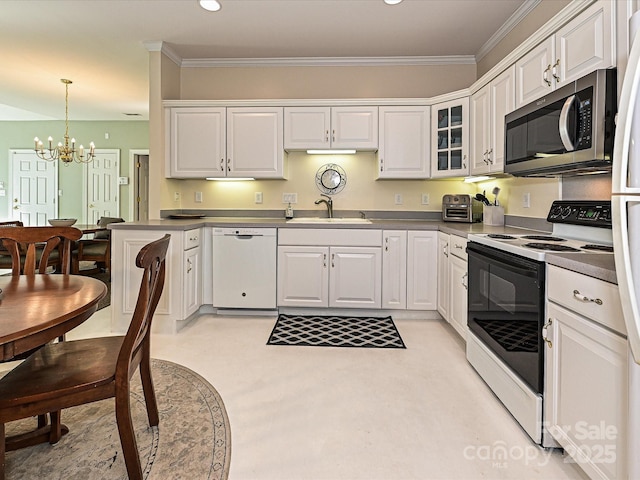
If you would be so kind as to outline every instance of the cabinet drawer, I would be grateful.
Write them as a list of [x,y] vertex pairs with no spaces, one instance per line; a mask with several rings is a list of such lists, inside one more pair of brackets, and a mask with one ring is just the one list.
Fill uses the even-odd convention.
[[547,269],[548,276],[547,281],[547,296],[549,300],[564,306],[573,311],[581,314],[613,330],[626,335],[626,330],[617,285],[555,266],[549,265]]
[[449,253],[462,259],[467,260],[467,251],[466,253],[467,239],[456,235],[450,235],[449,248]]
[[200,245],[201,229],[191,229],[193,230],[183,231],[183,238],[184,250],[187,250],[196,247]]

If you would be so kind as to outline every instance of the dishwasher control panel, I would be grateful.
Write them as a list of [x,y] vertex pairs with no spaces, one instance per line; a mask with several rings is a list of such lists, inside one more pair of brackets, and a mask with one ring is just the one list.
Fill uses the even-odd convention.
[[250,227],[242,228],[233,228],[217,227],[213,229],[213,235],[215,236],[219,235],[240,236],[276,236],[276,229],[272,228],[254,228]]

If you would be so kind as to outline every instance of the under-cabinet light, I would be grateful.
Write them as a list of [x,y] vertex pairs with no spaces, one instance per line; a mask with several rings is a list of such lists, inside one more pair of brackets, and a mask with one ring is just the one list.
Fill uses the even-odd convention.
[[199,3],[202,8],[208,11],[210,11],[215,12],[220,10],[221,9],[221,5],[218,1],[214,0],[199,0]]
[[318,155],[328,155],[349,154],[355,154],[357,150],[353,149],[310,149],[306,151],[307,154]]
[[206,177],[206,180],[213,181],[248,181],[246,180],[252,181],[256,179],[249,177],[219,177],[221,178],[213,177]]
[[464,178],[464,183],[474,183],[493,179],[493,177],[489,176],[469,176]]

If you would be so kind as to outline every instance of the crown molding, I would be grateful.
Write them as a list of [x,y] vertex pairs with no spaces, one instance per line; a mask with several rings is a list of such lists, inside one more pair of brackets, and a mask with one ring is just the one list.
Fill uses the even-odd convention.
[[287,66],[291,67],[338,66],[401,66],[442,65],[465,64],[476,64],[475,57],[471,55],[455,55],[453,56],[409,56],[387,57],[285,57],[263,58],[216,58],[182,59],[180,67],[202,68],[219,67],[279,67]]
[[542,0],[526,0],[498,30],[490,38],[479,50],[475,57],[477,63],[483,58],[494,48],[536,7],[540,4]]
[[144,41],[143,44],[148,52],[160,52],[166,56],[178,66],[181,66],[182,58],[176,53],[174,49],[170,47],[168,43],[163,41]]

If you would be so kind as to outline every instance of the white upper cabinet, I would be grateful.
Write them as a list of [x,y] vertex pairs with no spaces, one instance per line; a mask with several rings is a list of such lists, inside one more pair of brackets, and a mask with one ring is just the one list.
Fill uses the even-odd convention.
[[469,171],[468,155],[469,151],[469,96],[454,100],[437,104],[431,107],[433,138],[432,136],[431,175],[434,178],[464,176],[468,175]]
[[430,108],[426,106],[393,106],[391,107],[379,107],[379,123],[378,178],[391,178],[395,179],[416,178],[428,178],[430,174]]
[[376,150],[378,146],[378,106],[363,106],[361,107],[285,107],[284,112],[284,148],[288,150],[327,149],[333,148],[338,149],[346,148],[364,150]]
[[470,158],[472,175],[491,173],[501,173],[504,169],[504,147],[505,115],[514,110],[515,106],[515,66],[512,65],[505,71],[471,97],[470,111],[471,119],[471,151]]
[[597,2],[573,19],[553,35],[528,53],[516,63],[517,91],[516,108],[523,106],[552,91],[556,88],[581,77],[597,69],[609,68],[615,65],[615,29],[613,23],[615,19],[612,10],[615,2],[604,0]]
[[283,109],[279,107],[240,107],[236,108],[227,108],[227,177],[284,178],[283,119]]
[[176,107],[166,111],[166,149],[168,164],[166,170],[166,176],[176,178],[203,178],[209,176],[224,176],[226,153],[226,131],[225,108],[201,107]]

